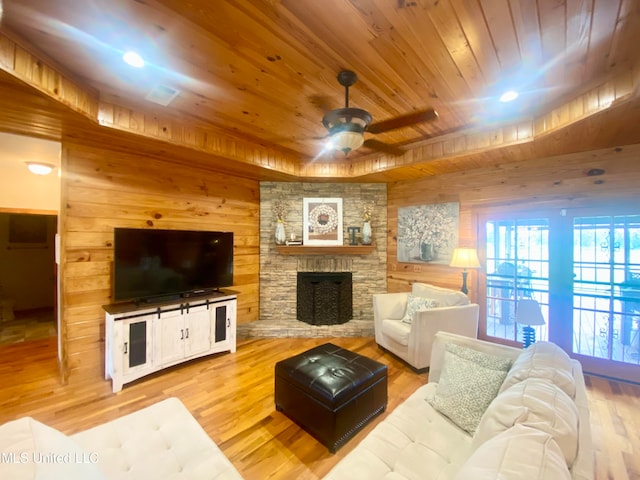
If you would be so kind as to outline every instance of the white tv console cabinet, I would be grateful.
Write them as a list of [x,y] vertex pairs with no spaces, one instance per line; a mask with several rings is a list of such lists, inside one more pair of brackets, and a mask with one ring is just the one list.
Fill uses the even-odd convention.
[[106,313],[105,342],[105,378],[112,380],[113,393],[120,391],[125,384],[152,373],[188,360],[219,352],[236,352],[236,326],[237,298],[236,293],[221,291],[210,295],[181,299],[177,304],[176,301],[153,304],[119,303],[103,306]]

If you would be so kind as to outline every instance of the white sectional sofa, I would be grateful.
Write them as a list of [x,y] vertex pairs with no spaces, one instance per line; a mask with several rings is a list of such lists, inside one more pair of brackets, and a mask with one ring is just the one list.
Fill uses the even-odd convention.
[[419,388],[370,432],[364,440],[327,474],[325,480],[366,480],[441,479],[472,480],[497,479],[513,480],[526,479],[552,480],[559,479],[590,480],[594,479],[594,455],[590,430],[588,405],[583,373],[580,365],[554,344],[541,342],[522,350],[440,331],[435,337],[431,357],[429,383]]
[[[581,366],[553,344],[542,341],[522,350],[446,332],[437,332],[432,346],[429,383],[419,388],[380,423],[326,475],[327,480],[406,480],[411,479],[500,480],[594,480],[594,455],[590,430],[588,404]],[[182,403],[177,398],[171,398],[70,437],[27,416],[0,426],[0,478],[52,480],[131,479],[238,480],[241,476]]]
[[0,450],[2,457],[0,464],[0,478],[15,480],[29,479],[56,480],[130,479],[237,480],[242,478],[235,468],[180,401],[176,398],[169,398],[133,413],[74,435],[68,436],[29,417],[24,417],[0,426]]

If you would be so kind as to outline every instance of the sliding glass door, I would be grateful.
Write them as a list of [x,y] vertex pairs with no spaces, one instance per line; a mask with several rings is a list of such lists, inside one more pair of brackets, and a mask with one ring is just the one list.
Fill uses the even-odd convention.
[[640,216],[610,208],[605,211],[595,209],[553,210],[541,212],[481,216],[479,240],[483,246],[480,251],[487,269],[479,292],[486,300],[481,317],[480,337],[513,345],[521,345],[526,322],[520,324],[516,316],[518,304],[522,299],[534,299],[540,305],[545,325],[532,325],[537,340],[549,340],[558,344],[581,362],[587,372],[640,382]]
[[640,381],[640,337],[639,333],[640,305],[640,215],[594,215],[573,217],[573,261],[574,271],[573,294],[573,327],[572,350],[580,359],[587,370],[606,375],[627,377],[627,373],[635,373],[635,381]]
[[[516,324],[516,311],[518,302],[524,298],[537,300],[543,311],[544,318],[548,318],[549,293],[549,251],[548,247],[549,223],[547,218],[525,218],[521,217],[489,220],[485,221],[486,247],[485,251],[486,271],[486,315],[485,334],[490,337],[496,337],[511,342],[522,341],[522,325]],[[549,337],[546,325],[535,326],[536,338],[545,340]]]

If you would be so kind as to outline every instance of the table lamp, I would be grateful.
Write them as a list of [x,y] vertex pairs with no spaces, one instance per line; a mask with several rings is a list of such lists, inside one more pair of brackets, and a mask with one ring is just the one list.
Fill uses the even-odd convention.
[[531,299],[522,299],[518,301],[516,313],[515,322],[523,326],[523,348],[527,348],[536,341],[535,336],[535,330],[531,325],[544,325],[545,323],[539,303],[535,300]]
[[463,279],[461,291],[466,294],[468,293],[467,282],[467,274],[468,276],[467,268],[478,268],[481,266],[478,259],[477,253],[475,248],[455,248],[453,252],[450,267],[463,268],[462,277]]

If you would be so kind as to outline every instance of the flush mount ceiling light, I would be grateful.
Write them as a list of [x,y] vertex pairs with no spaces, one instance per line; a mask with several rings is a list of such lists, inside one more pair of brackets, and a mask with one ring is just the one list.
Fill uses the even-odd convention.
[[133,51],[128,51],[123,54],[122,58],[125,63],[136,68],[140,68],[144,67],[145,63],[142,57],[137,53]]
[[55,168],[55,166],[51,164],[44,163],[38,162],[27,162],[27,167],[31,173],[38,175],[42,175],[42,176],[50,174]]
[[514,90],[508,90],[503,93],[500,97],[500,101],[504,103],[513,101],[514,100],[519,96],[518,92]]

